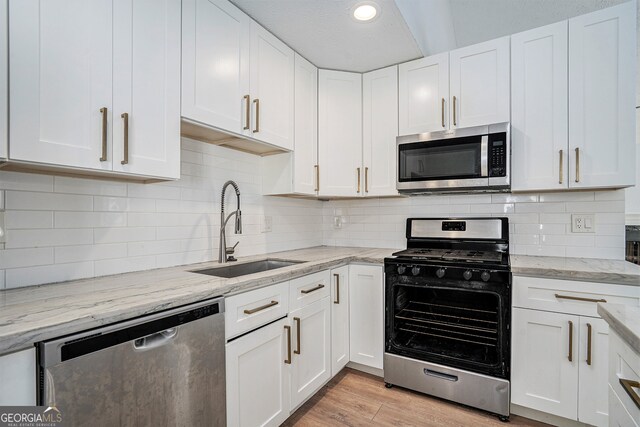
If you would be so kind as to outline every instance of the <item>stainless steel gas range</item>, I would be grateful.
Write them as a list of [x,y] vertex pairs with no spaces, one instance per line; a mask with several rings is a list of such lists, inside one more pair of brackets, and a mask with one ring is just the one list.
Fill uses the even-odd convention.
[[510,365],[511,277],[508,247],[508,218],[410,218],[406,224],[407,249],[385,259],[385,337],[384,376],[387,387],[397,385],[488,411],[498,415],[504,421],[510,416]]

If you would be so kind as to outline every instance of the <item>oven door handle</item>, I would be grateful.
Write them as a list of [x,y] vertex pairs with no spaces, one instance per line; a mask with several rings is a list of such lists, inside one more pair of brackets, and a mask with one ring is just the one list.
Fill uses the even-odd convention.
[[424,373],[428,376],[436,377],[437,378],[442,379],[453,382],[457,382],[458,380],[458,376],[448,374],[436,371],[430,369],[424,368]]

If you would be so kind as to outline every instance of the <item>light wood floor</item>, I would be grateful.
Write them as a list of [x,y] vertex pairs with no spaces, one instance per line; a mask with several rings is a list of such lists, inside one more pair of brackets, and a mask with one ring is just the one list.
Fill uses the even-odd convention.
[[301,407],[283,425],[288,427],[295,426],[406,426],[434,427],[447,426],[492,426],[496,427],[537,426],[547,426],[545,424],[512,415],[509,423],[500,422],[497,417],[481,411],[397,387],[389,389],[385,388],[383,379],[354,370],[345,368],[314,396]]

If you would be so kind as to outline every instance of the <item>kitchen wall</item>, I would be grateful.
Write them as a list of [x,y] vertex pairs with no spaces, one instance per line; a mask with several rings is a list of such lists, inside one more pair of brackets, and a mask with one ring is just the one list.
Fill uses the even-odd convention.
[[[243,235],[233,235],[233,225],[228,226],[228,245],[240,241],[236,254],[242,256],[320,245],[322,241],[322,202],[261,196],[260,157],[187,139],[182,140],[182,176],[179,181],[149,184],[130,183],[0,171],[0,210],[4,205],[7,232],[5,249],[0,251],[0,289],[199,262],[217,259],[219,232],[221,187],[226,180],[234,179],[240,187],[243,218]],[[236,208],[235,193],[230,186],[227,190],[227,210]],[[264,215],[272,217],[272,232],[263,232]]]
[[[419,196],[399,199],[393,198],[326,202],[323,207],[323,241],[325,245],[340,245],[364,247],[386,247],[401,248],[406,247],[405,232],[405,221],[406,217],[491,216],[507,216],[510,221],[510,234],[511,252],[515,254],[617,259],[624,259],[624,235],[625,205],[624,190],[610,191],[591,191],[548,193],[456,195],[441,195]],[[571,213],[595,214],[596,233],[581,234],[571,233]],[[342,223],[341,228],[336,228],[335,219]]]

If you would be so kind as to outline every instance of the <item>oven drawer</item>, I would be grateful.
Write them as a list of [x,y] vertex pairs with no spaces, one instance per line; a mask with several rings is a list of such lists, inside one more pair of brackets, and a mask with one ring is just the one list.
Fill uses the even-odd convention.
[[233,296],[225,299],[226,310],[225,315],[225,332],[226,340],[259,327],[279,318],[287,315],[289,307],[289,281]]
[[290,292],[289,296],[290,302],[290,311],[293,311],[297,309],[319,300],[329,295],[330,291],[330,272],[327,270],[298,278],[290,281]]
[[616,285],[590,282],[537,278],[533,277],[513,276],[513,306],[517,307],[556,312],[595,317],[600,317],[597,313],[597,302],[605,302],[640,307],[640,289],[635,286]]

